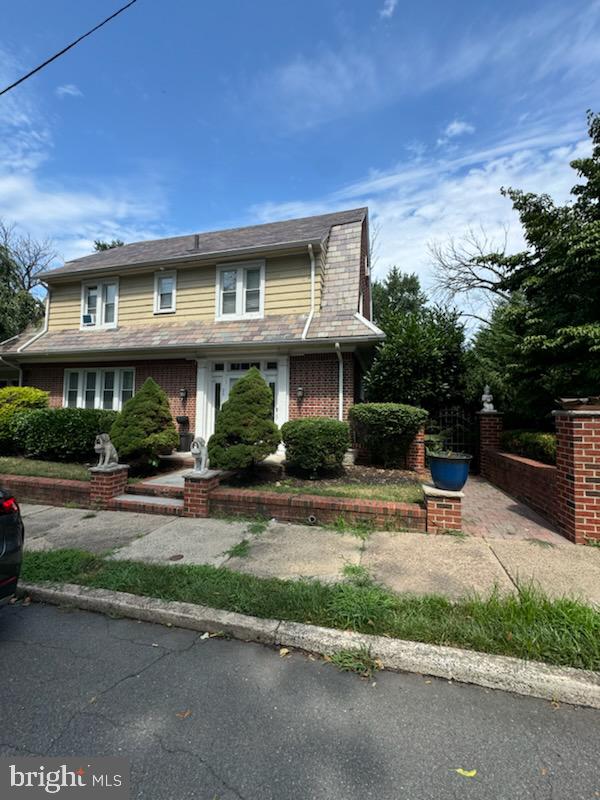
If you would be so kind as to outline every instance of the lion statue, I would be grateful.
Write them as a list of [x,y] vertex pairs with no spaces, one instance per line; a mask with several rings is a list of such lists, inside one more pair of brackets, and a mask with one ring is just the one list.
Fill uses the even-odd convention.
[[109,433],[101,433],[95,438],[94,450],[99,456],[98,467],[103,468],[118,464],[118,455],[116,450],[110,439]]
[[209,467],[208,450],[205,441],[202,437],[195,437],[192,442],[190,450],[195,462],[194,471],[203,473],[207,471]]

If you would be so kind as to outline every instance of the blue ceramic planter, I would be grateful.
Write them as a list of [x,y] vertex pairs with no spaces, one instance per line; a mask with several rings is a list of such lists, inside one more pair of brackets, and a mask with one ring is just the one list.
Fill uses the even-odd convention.
[[467,480],[469,471],[469,466],[472,456],[468,454],[460,453],[439,453],[429,456],[429,466],[434,484],[437,488],[449,491],[460,491],[464,486]]

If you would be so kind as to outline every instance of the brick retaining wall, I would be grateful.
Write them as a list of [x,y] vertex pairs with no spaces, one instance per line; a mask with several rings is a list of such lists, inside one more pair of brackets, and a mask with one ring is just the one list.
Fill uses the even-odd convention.
[[62,506],[68,503],[74,503],[82,507],[91,507],[90,494],[91,487],[89,482],[84,481],[4,474],[0,474],[0,485],[5,486],[13,492],[17,502],[36,502],[49,505]]
[[424,508],[417,504],[372,500],[359,500],[311,495],[301,495],[219,487],[210,493],[209,502],[210,512],[235,515],[272,517],[280,520],[307,524],[309,517],[314,516],[317,523],[333,523],[341,516],[348,522],[369,522],[376,526],[425,531],[426,525],[426,517]]
[[485,454],[485,477],[498,487],[517,499],[525,503],[539,513],[549,518],[554,517],[553,499],[555,494],[556,478],[556,467],[517,455],[496,450],[487,450]]

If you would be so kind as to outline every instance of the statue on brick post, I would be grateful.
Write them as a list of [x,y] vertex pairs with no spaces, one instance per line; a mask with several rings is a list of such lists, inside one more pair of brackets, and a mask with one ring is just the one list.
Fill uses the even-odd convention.
[[486,385],[481,399],[483,404],[482,411],[485,412],[494,412],[495,410],[493,403],[493,396],[490,391],[490,386]]
[[192,442],[191,447],[191,454],[195,460],[194,471],[200,473],[204,473],[208,471],[209,467],[208,450],[205,441],[202,437],[195,437]]
[[95,437],[94,450],[98,455],[99,459],[97,467],[103,469],[109,468],[118,464],[118,455],[116,450],[110,439],[109,433],[102,433]]

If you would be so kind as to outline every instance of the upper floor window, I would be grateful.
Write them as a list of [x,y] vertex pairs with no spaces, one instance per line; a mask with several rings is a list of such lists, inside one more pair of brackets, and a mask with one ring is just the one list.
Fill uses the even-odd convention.
[[256,261],[240,264],[231,264],[218,267],[217,272],[216,303],[216,319],[262,318],[264,311],[264,278],[265,266],[264,261]]
[[155,273],[154,290],[154,314],[176,312],[176,271],[171,272],[163,272]]
[[106,281],[82,284],[81,327],[116,327],[118,296],[118,284],[117,280]]

